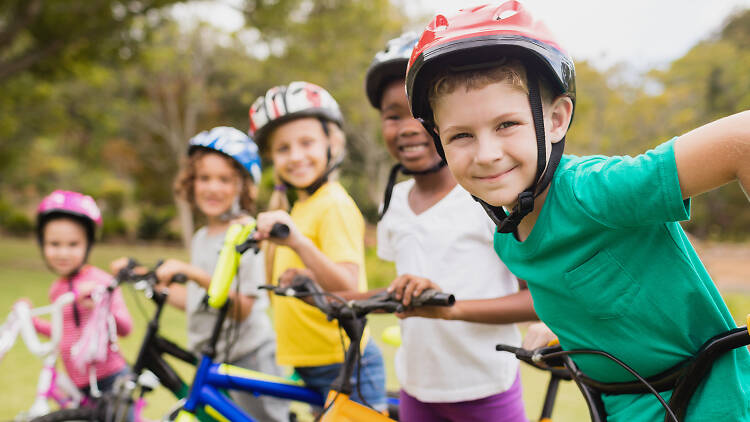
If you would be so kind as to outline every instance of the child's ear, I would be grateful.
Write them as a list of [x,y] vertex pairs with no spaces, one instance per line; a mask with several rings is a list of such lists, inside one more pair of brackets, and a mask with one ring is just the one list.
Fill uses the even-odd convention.
[[560,96],[555,98],[549,108],[549,134],[548,139],[553,143],[559,142],[566,134],[572,117],[573,109],[573,104],[571,98],[567,96]]

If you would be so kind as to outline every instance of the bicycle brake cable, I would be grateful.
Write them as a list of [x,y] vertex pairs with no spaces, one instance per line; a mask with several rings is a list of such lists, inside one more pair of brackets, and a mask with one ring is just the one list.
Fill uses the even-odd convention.
[[545,355],[545,358],[552,358],[565,355],[582,354],[598,355],[606,357],[615,362],[635,377],[649,389],[650,393],[656,397],[664,408],[666,413],[676,422],[679,422],[676,416],[673,412],[671,408],[661,396],[648,381],[647,381],[633,369],[628,365],[607,352],[595,350],[577,350],[565,351],[564,350],[557,352],[553,352]]

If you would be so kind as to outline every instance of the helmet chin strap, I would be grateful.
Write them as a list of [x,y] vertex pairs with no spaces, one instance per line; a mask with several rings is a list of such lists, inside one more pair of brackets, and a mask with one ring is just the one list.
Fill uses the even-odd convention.
[[415,171],[407,169],[400,163],[395,164],[390,171],[389,176],[384,195],[383,208],[379,215],[378,220],[379,221],[383,218],[389,206],[395,182],[399,172],[400,172],[406,175],[424,175],[437,172],[447,165],[447,163],[442,156],[439,162],[427,169],[419,171]]
[[[533,72],[527,72],[527,80],[529,93],[528,97],[534,124],[537,147],[537,169],[534,183],[519,194],[516,204],[509,214],[501,206],[494,206],[473,195],[472,196],[482,207],[496,225],[498,233],[510,233],[515,232],[522,219],[534,210],[534,201],[550,184],[563,153],[565,137],[556,143],[552,144],[550,159],[548,163],[546,157],[546,146],[542,104],[537,75]],[[433,137],[438,153],[445,159],[444,151],[433,123],[420,119],[423,125]]]

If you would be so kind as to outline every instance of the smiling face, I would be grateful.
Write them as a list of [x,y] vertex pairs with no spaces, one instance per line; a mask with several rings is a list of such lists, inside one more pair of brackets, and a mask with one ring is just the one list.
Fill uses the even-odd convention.
[[269,141],[271,156],[275,170],[282,179],[298,189],[303,189],[309,186],[319,179],[325,173],[328,163],[328,154],[330,142],[323,130],[321,122],[315,118],[307,117],[297,119],[284,123],[275,129],[269,136]]
[[223,156],[218,153],[205,153],[195,163],[194,196],[195,204],[200,211],[210,220],[218,218],[231,209],[234,202],[240,193],[242,182],[237,170],[232,164],[231,159]]
[[[479,88],[468,89],[460,87],[436,99],[434,107],[435,119],[450,170],[459,183],[469,192],[494,206],[514,207],[520,192],[531,186],[536,177],[537,149],[533,120],[527,94],[524,90],[506,82],[494,82]],[[544,120],[547,158],[551,150],[551,142],[558,142],[565,134],[572,110],[572,104],[567,97],[560,97],[545,107]]]
[[55,273],[61,276],[69,276],[75,270],[84,264],[87,250],[87,237],[85,228],[79,223],[69,218],[56,218],[46,223],[43,230],[43,238],[42,249],[45,260]]
[[404,87],[404,79],[398,79],[387,85],[381,98],[380,111],[382,131],[386,146],[391,155],[405,167],[413,171],[421,171],[426,170],[435,165],[440,160],[431,137],[417,120],[412,117]]

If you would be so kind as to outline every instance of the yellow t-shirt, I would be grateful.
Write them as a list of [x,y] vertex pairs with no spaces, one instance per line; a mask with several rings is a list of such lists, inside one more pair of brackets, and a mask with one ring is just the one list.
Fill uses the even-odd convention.
[[[296,226],[324,254],[334,262],[356,263],[359,267],[359,280],[358,289],[363,292],[367,290],[367,284],[364,261],[364,220],[356,204],[341,185],[336,182],[329,182],[320,187],[313,195],[304,200],[297,201],[292,208],[290,215]],[[344,352],[341,345],[342,335],[348,347],[348,338],[343,331],[339,332],[337,321],[327,321],[325,314],[315,307],[307,304],[299,299],[273,296],[273,307],[274,323],[277,336],[277,360],[280,365],[301,366],[318,366],[344,362]],[[291,248],[279,246],[275,253],[272,279],[276,284],[280,275],[289,268],[305,268],[304,264],[299,257]],[[366,333],[362,345],[366,344]]]

